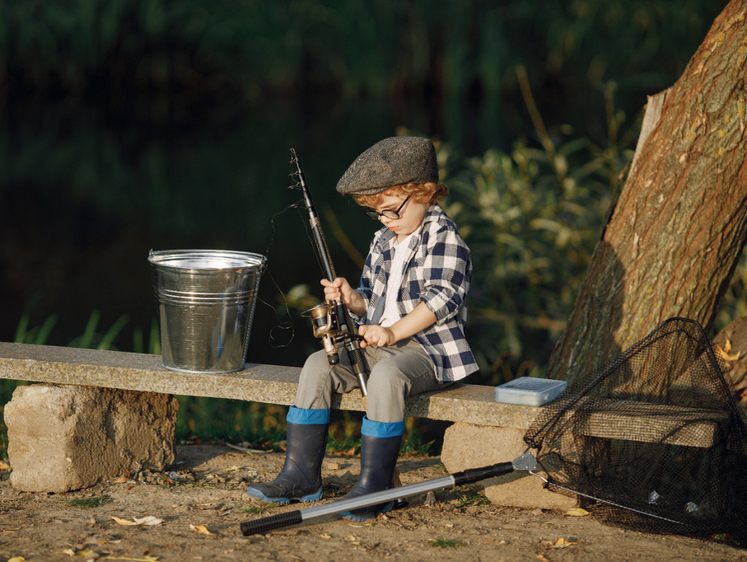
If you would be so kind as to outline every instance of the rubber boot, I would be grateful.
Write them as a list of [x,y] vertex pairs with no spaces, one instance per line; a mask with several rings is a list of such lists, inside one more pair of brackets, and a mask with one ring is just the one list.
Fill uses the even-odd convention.
[[[404,422],[386,423],[372,421],[364,416],[362,430],[361,443],[361,471],[358,481],[352,489],[343,499],[349,499],[392,488],[392,478],[395,469],[404,430]],[[375,517],[378,513],[386,513],[392,509],[394,501],[340,513],[336,516],[359,522]]]
[[330,409],[300,409],[293,406],[289,411],[287,419],[286,459],[282,470],[273,481],[265,483],[255,483],[249,486],[246,493],[253,498],[280,505],[287,505],[291,501],[310,502],[319,501],[323,494],[322,490],[321,467],[326,445],[330,416]]

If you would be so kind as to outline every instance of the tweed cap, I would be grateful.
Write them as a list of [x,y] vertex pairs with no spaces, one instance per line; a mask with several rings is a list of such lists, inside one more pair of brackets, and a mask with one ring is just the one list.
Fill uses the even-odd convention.
[[439,179],[437,159],[434,145],[428,138],[399,136],[385,139],[377,143],[358,156],[338,182],[336,190],[344,195],[370,195],[378,193],[392,186],[410,183],[438,183]]

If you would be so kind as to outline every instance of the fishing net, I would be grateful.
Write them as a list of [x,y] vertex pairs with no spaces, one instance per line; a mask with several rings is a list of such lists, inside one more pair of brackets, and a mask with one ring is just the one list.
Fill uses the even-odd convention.
[[689,319],[674,318],[665,322],[645,338],[596,372],[570,383],[562,396],[545,407],[525,436],[526,443],[537,451],[537,459],[547,476],[547,488],[560,493],[576,496],[592,516],[606,523],[648,532],[728,536],[744,545],[747,541],[747,432],[744,415],[735,402],[731,382],[724,377],[724,368],[699,324]]

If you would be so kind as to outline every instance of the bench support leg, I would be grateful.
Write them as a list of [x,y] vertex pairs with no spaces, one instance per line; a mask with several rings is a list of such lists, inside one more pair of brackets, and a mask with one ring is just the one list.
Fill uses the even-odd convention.
[[127,470],[133,475],[140,470],[162,470],[175,461],[175,432],[178,403],[173,395],[68,385],[35,384],[17,387],[4,410],[5,422],[8,429],[8,457],[13,470],[10,481],[14,488],[24,491],[61,493],[93,486],[99,482],[120,476]]
[[[527,446],[523,439],[526,430],[476,425],[458,422],[446,429],[441,458],[448,472],[452,474],[468,469],[491,465],[512,460],[523,454]],[[485,487],[484,493],[493,504],[528,509],[543,509],[565,511],[578,505],[576,499],[544,489],[544,483],[540,479],[525,472],[514,472],[509,474],[484,480],[479,484]]]

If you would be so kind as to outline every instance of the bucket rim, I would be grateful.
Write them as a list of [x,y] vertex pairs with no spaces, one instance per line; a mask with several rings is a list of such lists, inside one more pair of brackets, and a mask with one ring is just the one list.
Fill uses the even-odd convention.
[[[267,260],[266,256],[252,252],[229,250],[199,249],[180,249],[178,250],[149,250],[148,261],[154,267],[179,271],[215,271],[238,270],[250,267],[258,267],[263,268]],[[242,264],[223,267],[199,267],[180,265],[176,263],[181,259],[188,258],[192,259],[200,257],[217,258],[225,258],[247,262]]]

